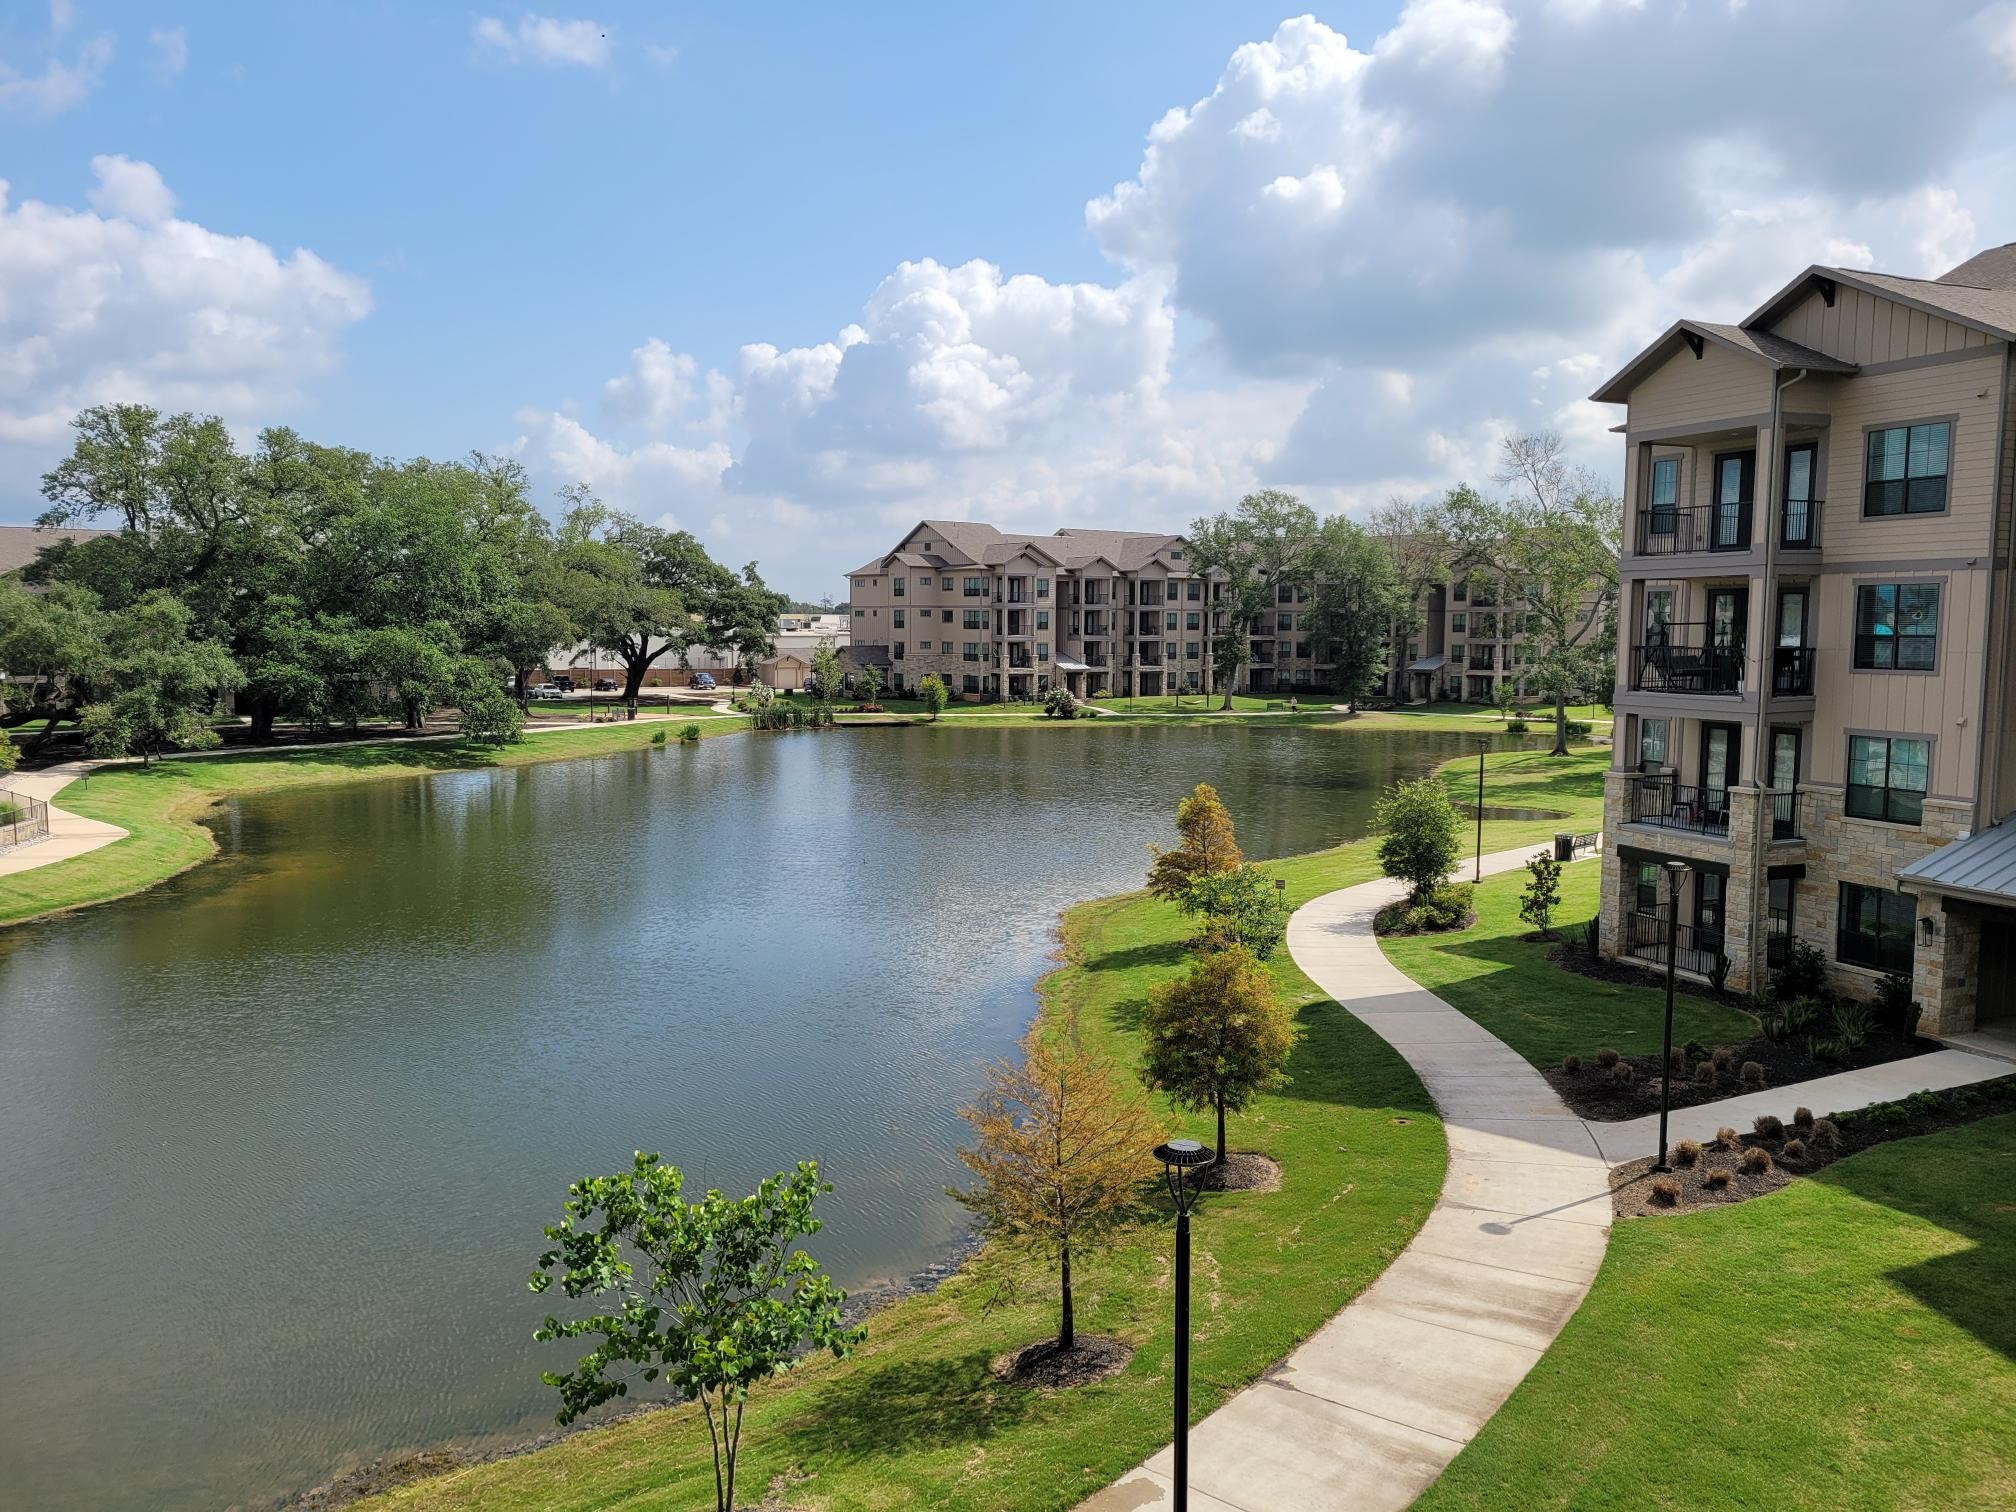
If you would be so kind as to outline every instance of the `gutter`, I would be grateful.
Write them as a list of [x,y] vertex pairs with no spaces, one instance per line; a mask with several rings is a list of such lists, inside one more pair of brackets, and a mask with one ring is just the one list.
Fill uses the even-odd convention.
[[[2004,508],[2005,458],[2010,446],[2008,405],[2011,375],[2011,346],[2005,342],[2002,365],[2001,392],[1998,398],[1998,423],[1991,498],[1990,532],[1987,544],[1988,594],[1991,613],[2001,615],[1999,654],[1984,671],[1981,685],[1977,718],[1977,794],[1974,802],[1972,828],[1977,832],[1990,824],[1988,817],[1998,806],[2005,756],[2000,736],[1992,739],[1989,725],[1990,687],[1998,683],[2008,686],[2012,653],[2012,624],[2016,624],[2016,605],[1999,603],[1996,595],[1998,539]],[[2016,520],[2012,520],[2011,550],[2016,550]]]

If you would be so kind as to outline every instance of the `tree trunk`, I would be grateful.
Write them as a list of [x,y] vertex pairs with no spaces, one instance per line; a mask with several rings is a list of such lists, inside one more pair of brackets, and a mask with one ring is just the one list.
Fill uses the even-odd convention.
[[1060,1351],[1070,1351],[1075,1345],[1075,1325],[1072,1294],[1070,1252],[1067,1244],[1061,1251],[1061,1317],[1057,1346]]
[[62,716],[60,711],[51,715],[40,733],[34,737],[23,749],[23,754],[32,757],[38,755],[50,741]]
[[1566,731],[1567,716],[1566,711],[1566,694],[1564,690],[1557,689],[1555,700],[1556,728],[1554,745],[1551,755],[1564,756],[1568,754]]
[[423,728],[424,722],[422,717],[420,701],[416,699],[406,699],[404,703],[405,720],[405,728],[409,730],[418,730]]
[[272,740],[277,711],[277,700],[269,696],[263,695],[253,699],[251,703],[249,737],[252,742],[263,742]]
[[649,666],[649,659],[633,659],[626,660],[624,695],[626,701],[634,703],[641,687],[643,678]]
[[1224,1096],[1220,1094],[1214,1099],[1216,1112],[1218,1144],[1214,1164],[1221,1167],[1225,1164],[1227,1155],[1226,1104]]

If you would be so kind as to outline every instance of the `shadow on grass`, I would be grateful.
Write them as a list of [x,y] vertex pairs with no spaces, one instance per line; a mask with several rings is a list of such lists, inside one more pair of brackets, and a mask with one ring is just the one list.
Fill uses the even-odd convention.
[[1401,1054],[1335,1000],[1324,999],[1304,1004],[1296,1014],[1297,1039],[1288,1064],[1289,1082],[1273,1094],[1286,1100],[1365,1108],[1385,1108],[1433,1116],[1435,1104]]
[[1892,1279],[1915,1298],[2011,1361],[2016,1363],[2016,1305],[2012,1305],[2012,1278],[2016,1278],[2016,1196],[2011,1195],[2010,1172],[2016,1168],[2016,1115],[2005,1115],[1941,1134],[1884,1145],[1828,1167],[1811,1178],[1818,1183],[1842,1189],[1873,1204],[1915,1216],[1970,1241],[1969,1246],[1889,1272]]
[[997,1381],[989,1371],[991,1356],[983,1350],[949,1357],[894,1361],[847,1375],[824,1386],[807,1417],[794,1424],[791,1437],[802,1439],[809,1454],[846,1460],[873,1459],[979,1443],[1020,1426],[1043,1401],[1037,1393]]

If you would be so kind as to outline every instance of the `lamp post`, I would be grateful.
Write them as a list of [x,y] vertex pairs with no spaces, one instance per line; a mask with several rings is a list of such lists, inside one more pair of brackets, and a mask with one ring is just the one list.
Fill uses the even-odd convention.
[[1669,1171],[1667,1138],[1672,1064],[1672,1035],[1676,977],[1677,936],[1679,924],[1679,897],[1681,881],[1688,869],[1687,862],[1670,860],[1664,863],[1669,879],[1667,921],[1668,943],[1666,965],[1664,1028],[1660,1081],[1659,1149],[1654,1169],[1662,1173]]
[[1479,756],[1476,814],[1476,857],[1473,881],[1481,883],[1481,851],[1484,799],[1485,755],[1489,745],[1488,737],[1478,737],[1477,741]]
[[1216,1152],[1192,1139],[1175,1139],[1156,1147],[1154,1154],[1164,1165],[1166,1182],[1176,1209],[1175,1330],[1173,1472],[1176,1512],[1187,1512],[1188,1466],[1188,1406],[1190,1267],[1189,1216],[1199,1193],[1188,1181],[1188,1172],[1211,1164]]

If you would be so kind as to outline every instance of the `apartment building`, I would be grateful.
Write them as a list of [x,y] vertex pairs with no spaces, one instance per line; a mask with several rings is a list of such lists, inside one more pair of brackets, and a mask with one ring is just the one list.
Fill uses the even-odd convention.
[[[1663,964],[1670,930],[1681,967],[1706,976],[1726,957],[1731,986],[1759,985],[1797,937],[1825,953],[1833,986],[1868,997],[1885,973],[1910,975],[1928,1033],[2011,1032],[2016,967],[2016,670],[2011,641],[2012,342],[2016,342],[2016,244],[1984,252],[1934,280],[1810,266],[1738,325],[1680,320],[1592,396],[1625,407],[1626,537],[1621,569],[1617,751],[1607,784],[1601,939],[1605,953]],[[1668,861],[1684,863],[1674,903]]]
[[[1508,594],[1490,578],[1459,569],[1452,581],[1425,589],[1417,599],[1411,625],[1396,635],[1389,652],[1389,671],[1383,691],[1400,702],[1452,701],[1493,704],[1506,683],[1523,699],[1531,695],[1525,671],[1532,663],[1532,617],[1515,594]],[[1602,611],[1603,595],[1592,590],[1579,611],[1584,622]]]
[[[924,675],[936,673],[958,697],[1027,699],[1062,685],[1078,695],[1212,693],[1211,646],[1228,613],[1226,577],[1197,573],[1181,535],[1064,528],[1048,535],[1005,532],[983,522],[920,521],[894,549],[849,573],[853,663],[882,667],[893,690],[912,690]],[[1331,666],[1314,658],[1310,632],[1311,597],[1306,589],[1283,588],[1267,619],[1251,634],[1251,660],[1234,691],[1265,692],[1327,686]]]

